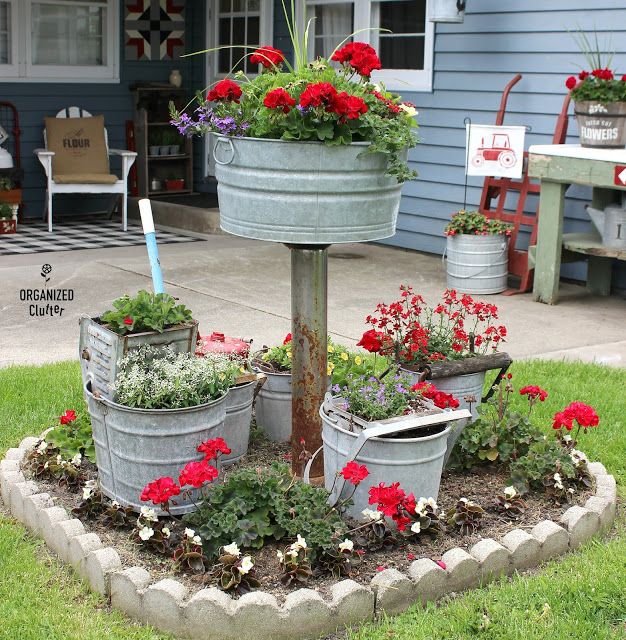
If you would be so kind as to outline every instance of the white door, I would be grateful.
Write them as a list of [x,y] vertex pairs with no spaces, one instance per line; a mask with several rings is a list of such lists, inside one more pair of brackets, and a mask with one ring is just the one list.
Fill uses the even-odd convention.
[[[244,47],[255,47],[272,44],[272,23],[273,19],[272,0],[207,0],[207,49],[219,47],[234,47],[221,49],[206,55],[206,83],[207,87],[239,70],[244,71],[249,78],[259,72],[258,65],[250,65],[248,57],[252,50]],[[206,153],[206,175],[214,175],[211,137],[207,137],[205,145]]]

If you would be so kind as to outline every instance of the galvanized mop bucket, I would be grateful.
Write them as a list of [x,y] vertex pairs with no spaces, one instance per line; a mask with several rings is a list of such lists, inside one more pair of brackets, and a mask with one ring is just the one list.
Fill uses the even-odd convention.
[[402,186],[394,177],[385,175],[388,160],[384,154],[367,152],[368,142],[332,146],[316,142],[304,142],[216,136],[213,153],[216,164],[221,229],[242,237],[296,244],[323,244],[370,241],[394,236]]
[[507,289],[508,261],[508,237],[502,234],[494,235],[478,236],[466,234],[462,234],[447,237],[446,251],[447,255],[447,284],[449,289],[454,289],[463,293],[483,295],[499,293]]
[[[325,487],[345,499],[352,491],[352,486],[343,484],[340,478],[336,483],[336,474],[351,460],[366,465],[369,471],[367,481],[359,485],[353,495],[353,505],[347,508],[347,515],[360,519],[362,510],[369,507],[369,487],[396,482],[408,493],[413,493],[416,497],[437,498],[451,422],[469,417],[467,411],[445,412],[435,408],[430,416],[407,416],[368,423],[338,409],[333,398],[328,394],[320,410],[322,421],[322,436],[324,457]],[[374,435],[379,431],[391,433],[429,425],[441,427],[441,432],[422,437],[386,437]],[[362,428],[353,428],[354,423],[359,424]]]
[[[162,476],[168,476],[177,480],[180,470],[190,461],[201,460],[203,456],[195,450],[201,442],[222,434],[228,395],[208,403],[189,408],[153,410],[126,407],[105,398],[97,398],[92,394],[89,382],[84,388],[91,420],[101,489],[106,496],[138,511],[145,505],[139,498],[145,485]],[[170,509],[173,514],[186,513],[194,509],[192,498],[181,494],[173,499],[177,504]]]

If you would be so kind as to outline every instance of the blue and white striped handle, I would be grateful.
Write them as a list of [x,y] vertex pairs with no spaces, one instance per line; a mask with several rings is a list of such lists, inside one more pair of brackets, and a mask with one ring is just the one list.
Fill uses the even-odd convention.
[[153,284],[153,289],[155,294],[164,293],[164,288],[162,272],[158,254],[158,250],[150,201],[142,198],[139,202],[139,208],[151,269]]

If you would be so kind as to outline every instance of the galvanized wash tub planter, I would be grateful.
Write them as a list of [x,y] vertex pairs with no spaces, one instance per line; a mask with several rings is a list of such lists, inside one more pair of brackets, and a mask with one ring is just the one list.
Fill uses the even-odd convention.
[[163,332],[149,331],[133,334],[119,335],[100,323],[99,319],[81,315],[79,322],[80,329],[79,348],[79,355],[84,386],[90,380],[93,388],[102,398],[112,399],[114,397],[113,386],[116,377],[118,361],[130,351],[145,345],[170,347],[176,352],[194,353],[196,347],[198,324],[196,320],[166,328]]
[[[138,511],[144,504],[138,499],[146,484],[162,476],[169,476],[177,480],[180,470],[191,460],[200,460],[204,457],[196,449],[201,442],[222,435],[229,392],[220,398],[205,404],[181,409],[142,409],[126,407],[108,399],[94,396],[89,382],[84,388],[91,420],[100,484],[104,494],[123,505],[132,507]],[[181,494],[172,500],[177,503],[170,509],[173,514],[186,513],[194,509],[192,497]]]
[[[408,493],[413,493],[416,498],[423,497],[437,499],[449,433],[454,422],[466,419],[469,414],[465,411],[443,411],[434,407],[421,416],[405,416],[374,422],[368,422],[342,410],[340,406],[341,399],[328,394],[320,410],[322,421],[322,434],[326,488],[331,492],[331,502],[338,498],[345,499],[352,494],[353,486],[336,475],[351,460],[367,466],[369,473],[366,481],[358,485],[352,498],[353,503],[346,511],[347,515],[359,519],[364,508],[369,508],[369,488],[383,483],[388,484],[396,482]],[[397,435],[367,437],[366,431],[380,428]],[[403,437],[401,430],[408,431]]]
[[461,234],[447,237],[446,251],[447,257],[447,287],[468,294],[495,294],[504,291],[507,287],[508,263],[508,247],[509,239],[505,234],[489,235],[480,235]]
[[379,240],[394,236],[402,186],[394,177],[386,175],[387,159],[383,153],[367,153],[368,141],[346,145],[330,146],[320,142],[305,142],[216,136],[214,149],[221,227],[225,231],[242,237],[296,244],[325,244]]
[[580,144],[584,147],[597,148],[624,148],[626,144],[626,102],[613,102],[604,104],[597,101],[576,101],[574,108],[579,129]]
[[255,404],[256,425],[265,432],[270,440],[277,442],[287,442],[291,439],[292,399],[292,377],[290,372],[281,373],[271,372],[265,368],[255,364],[254,369],[266,375],[266,381],[257,394]]
[[230,387],[226,399],[225,419],[223,425],[223,437],[231,450],[230,454],[222,456],[220,460],[222,464],[227,465],[237,462],[245,455],[248,450],[254,393],[257,380]]

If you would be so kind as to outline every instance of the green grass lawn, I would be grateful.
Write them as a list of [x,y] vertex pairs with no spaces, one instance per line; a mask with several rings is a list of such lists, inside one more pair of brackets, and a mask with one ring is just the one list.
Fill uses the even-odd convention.
[[[519,640],[597,640],[626,638],[626,528],[622,519],[609,541],[592,541],[579,550],[529,576],[519,576],[467,593],[436,607],[413,609],[400,616],[358,629],[349,635],[351,640],[428,639],[455,640],[475,638]],[[136,640],[163,639],[168,636],[128,622],[122,616],[109,611],[102,600],[90,594],[70,572],[49,556],[41,542],[31,538],[22,527],[0,515],[0,638],[9,640],[122,639]],[[540,362],[517,362],[513,368],[515,385],[538,384],[550,392],[547,402],[536,407],[535,418],[550,431],[551,416],[574,399],[594,405],[601,418],[600,427],[583,438],[580,446],[592,460],[599,460],[616,476],[622,498],[626,484],[626,434],[624,412],[625,370],[590,365]],[[0,370],[0,453],[19,442],[22,437],[39,433],[66,409],[82,406],[78,363],[61,363],[39,367],[12,367]]]

